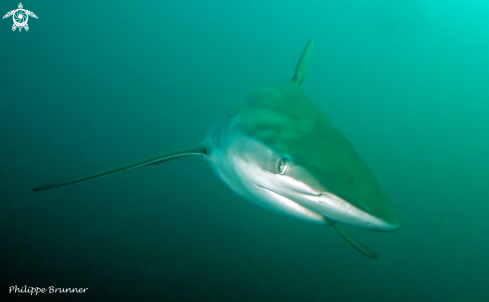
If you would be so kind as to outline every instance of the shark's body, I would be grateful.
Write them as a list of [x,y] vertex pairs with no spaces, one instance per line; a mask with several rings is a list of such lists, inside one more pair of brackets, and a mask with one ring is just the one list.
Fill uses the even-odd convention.
[[[226,119],[210,130],[204,144],[206,148],[208,161],[220,177],[239,195],[267,209],[318,224],[328,224],[338,221],[358,227],[383,231],[389,231],[398,227],[398,221],[390,217],[395,215],[391,203],[366,166],[349,143],[333,124],[301,90],[295,81],[267,88],[252,95]],[[286,165],[284,173],[280,174],[278,166],[281,161]]]
[[270,87],[250,95],[246,101],[241,104],[209,130],[203,143],[122,168],[37,188],[35,191],[51,188],[82,181],[145,165],[158,163],[177,157],[189,155],[203,155],[214,170],[227,185],[240,196],[266,209],[316,224],[333,225],[347,241],[364,254],[372,258],[377,257],[373,252],[350,236],[338,223],[379,231],[392,231],[400,226],[392,204],[372,174],[347,140],[328,118],[300,89],[300,84],[304,78],[311,55],[313,42],[311,40],[306,47],[298,64],[294,76],[290,82]]

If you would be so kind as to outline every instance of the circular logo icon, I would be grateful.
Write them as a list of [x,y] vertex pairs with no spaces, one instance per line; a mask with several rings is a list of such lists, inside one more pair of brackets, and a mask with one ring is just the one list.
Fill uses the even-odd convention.
[[28,15],[25,10],[21,9],[19,9],[15,11],[13,18],[14,24],[18,27],[24,27],[25,23],[26,25],[28,20]]

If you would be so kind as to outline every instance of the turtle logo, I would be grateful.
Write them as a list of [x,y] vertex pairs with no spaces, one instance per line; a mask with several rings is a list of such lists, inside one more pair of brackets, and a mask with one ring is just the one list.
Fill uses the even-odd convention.
[[37,19],[38,19],[37,15],[36,15],[32,12],[28,10],[24,10],[23,7],[22,3],[19,3],[18,8],[18,9],[10,11],[5,16],[4,14],[3,19],[7,18],[8,17],[13,16],[13,20],[14,24],[12,26],[12,30],[15,31],[18,27],[20,33],[22,28],[24,28],[27,32],[29,29],[29,27],[27,23],[28,19],[29,16],[33,17]]

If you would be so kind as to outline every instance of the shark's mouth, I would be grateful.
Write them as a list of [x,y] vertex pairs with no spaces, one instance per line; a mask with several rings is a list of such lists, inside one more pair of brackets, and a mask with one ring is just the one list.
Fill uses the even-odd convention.
[[296,202],[292,200],[288,197],[281,194],[275,191],[259,185],[255,185],[256,187],[260,189],[265,190],[272,193],[287,199],[295,203],[296,203]]
[[391,231],[398,228],[354,206],[346,201],[335,195],[327,192],[315,195],[301,192],[292,192],[290,196],[281,194],[271,189],[258,185],[254,185],[258,188],[279,196],[306,209],[322,216],[326,219],[333,222],[338,222],[366,229],[381,231]]
[[261,201],[259,205],[264,207],[269,210],[304,220],[309,222],[316,223],[323,225],[330,225],[335,223],[328,219],[322,215],[314,211],[309,209],[289,198],[277,192],[256,184],[253,186],[257,188],[264,193],[259,193],[258,196]]

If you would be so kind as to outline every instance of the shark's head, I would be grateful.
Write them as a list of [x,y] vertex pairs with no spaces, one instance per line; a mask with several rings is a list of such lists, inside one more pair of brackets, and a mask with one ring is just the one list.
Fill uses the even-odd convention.
[[[274,205],[276,209],[287,200],[299,205],[298,211],[308,210],[323,216],[328,221],[338,222],[362,228],[380,231],[391,231],[399,227],[399,221],[390,201],[370,171],[347,141],[324,115],[308,116],[301,120],[297,118],[304,116],[304,112],[296,113],[273,110],[269,107],[263,108],[255,104],[251,110],[242,110],[240,115],[215,131],[213,136],[215,148],[211,152],[210,157],[224,181],[239,194],[255,202]],[[301,108],[309,106],[306,102]]]

